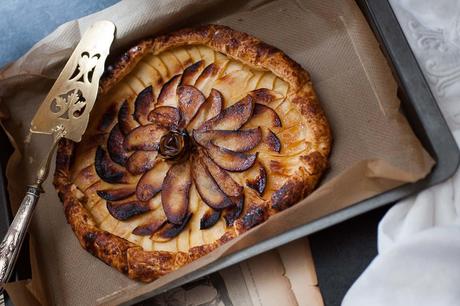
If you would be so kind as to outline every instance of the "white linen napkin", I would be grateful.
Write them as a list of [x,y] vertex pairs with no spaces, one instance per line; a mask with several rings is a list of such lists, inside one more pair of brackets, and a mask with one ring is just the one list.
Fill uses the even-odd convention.
[[[400,202],[390,209],[379,224],[378,237],[378,248],[379,254],[351,288],[343,300],[343,306],[356,305],[405,305],[434,305],[441,306],[460,305],[460,171],[454,177],[415,196]],[[408,40],[458,144],[460,143],[460,0],[389,0]]]

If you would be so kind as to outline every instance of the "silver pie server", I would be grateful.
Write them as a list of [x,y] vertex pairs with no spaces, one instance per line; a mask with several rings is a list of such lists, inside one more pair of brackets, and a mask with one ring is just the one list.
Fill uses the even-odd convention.
[[90,112],[96,100],[100,79],[103,73],[105,62],[115,35],[115,25],[108,21],[97,21],[85,32],[50,91],[40,106],[31,123],[30,133],[51,135],[53,144],[46,157],[41,163],[34,183],[28,186],[25,196],[0,246],[0,292],[4,291],[3,286],[10,278],[18,255],[39,197],[43,191],[41,186],[48,176],[50,162],[60,138],[66,138],[79,143],[88,124]]

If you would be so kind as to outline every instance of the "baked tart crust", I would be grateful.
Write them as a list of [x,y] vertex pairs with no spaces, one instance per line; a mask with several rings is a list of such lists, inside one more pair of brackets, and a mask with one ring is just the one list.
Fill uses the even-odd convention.
[[282,52],[247,34],[219,25],[207,25],[182,30],[140,42],[122,55],[114,65],[108,67],[100,84],[98,100],[91,114],[90,124],[80,144],[63,139],[58,146],[54,184],[63,203],[66,217],[83,248],[133,279],[149,282],[198,258],[294,204],[312,192],[326,168],[331,145],[330,129],[307,72]]

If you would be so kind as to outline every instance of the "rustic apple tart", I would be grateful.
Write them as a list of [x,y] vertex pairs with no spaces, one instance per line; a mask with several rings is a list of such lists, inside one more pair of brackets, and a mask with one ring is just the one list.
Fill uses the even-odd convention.
[[100,85],[98,100],[91,115],[90,124],[80,144],[65,140],[59,144],[54,182],[64,206],[66,217],[82,246],[98,258],[134,279],[149,282],[208,253],[220,245],[265,221],[272,215],[296,203],[312,191],[326,168],[331,140],[329,127],[306,71],[280,51],[251,36],[220,25],[208,25],[179,31],[141,42],[122,55],[114,65],[108,67]]

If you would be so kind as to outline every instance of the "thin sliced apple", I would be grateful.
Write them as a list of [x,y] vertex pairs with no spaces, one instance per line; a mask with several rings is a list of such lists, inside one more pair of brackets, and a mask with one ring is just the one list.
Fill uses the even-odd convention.
[[166,218],[161,218],[157,219],[149,220],[149,222],[138,226],[132,231],[132,234],[140,236],[150,236],[156,232],[159,229],[167,222]]
[[227,208],[223,211],[223,216],[226,222],[227,226],[232,226],[234,222],[241,214],[243,210],[244,206],[244,194],[241,195],[241,196],[234,199],[233,198],[234,206]]
[[135,129],[128,134],[125,139],[124,144],[125,148],[130,151],[135,150],[142,150],[146,151],[157,150],[159,146],[160,139],[168,130],[156,124],[148,124],[150,125],[141,126]]
[[163,51],[157,55],[165,65],[168,71],[169,75],[174,75],[181,71],[183,68],[181,63],[174,55],[171,51],[163,50],[165,51]]
[[214,225],[219,221],[221,215],[221,211],[215,210],[211,208],[208,208],[205,212],[200,220],[200,229],[202,230],[210,228]]
[[177,99],[176,95],[176,91],[181,79],[181,75],[179,74],[180,75],[176,75],[163,85],[163,86],[158,97],[156,106],[167,106],[178,107]]
[[184,85],[194,85],[196,80],[199,76],[204,67],[205,64],[203,60],[199,60],[201,61],[196,62],[185,69],[182,75],[181,83],[179,84]]
[[192,130],[197,128],[204,122],[218,115],[222,110],[223,102],[223,98],[222,94],[218,91],[214,89],[212,89],[209,96],[207,97],[205,102],[203,103],[195,117],[187,127]]
[[126,151],[123,144],[125,137],[121,131],[117,123],[112,129],[109,135],[107,142],[107,150],[111,159],[116,163],[122,166],[125,166],[127,161],[130,156],[130,153]]
[[269,128],[265,128],[267,129],[264,129],[262,142],[261,144],[266,147],[269,151],[273,151],[279,153],[280,153],[281,149],[281,142],[274,132],[273,133]]
[[188,209],[189,201],[189,193],[192,182],[190,166],[188,162],[173,165],[168,171],[162,185],[161,195],[162,205],[168,221],[175,224],[181,224],[183,221]]
[[118,104],[116,103],[112,103],[104,112],[99,121],[96,125],[96,129],[101,132],[104,133],[112,126],[114,122],[117,117],[118,111]]
[[233,102],[242,97],[245,92],[244,89],[247,85],[249,80],[253,75],[252,72],[247,69],[242,69],[234,71],[227,73],[230,63],[225,71],[225,75],[219,77],[219,79],[211,86],[221,92],[227,102],[233,103]]
[[239,197],[243,191],[243,187],[238,184],[226,171],[222,169],[213,162],[210,158],[203,154],[202,159],[207,169],[216,182],[219,187],[224,193],[230,197]]
[[271,90],[267,88],[261,88],[254,90],[249,93],[253,98],[255,103],[262,104],[268,106],[269,106],[275,101],[283,98],[283,95],[273,90]]
[[156,124],[169,130],[175,128],[179,125],[181,119],[179,110],[177,108],[169,106],[159,106],[153,110],[149,115],[148,120]]
[[223,148],[217,146],[210,142],[206,147],[207,152],[210,158],[220,167],[226,170],[234,172],[241,172],[246,170],[250,168],[254,163],[257,157],[257,153],[251,154],[246,153],[236,152]]
[[153,90],[152,86],[148,86],[138,94],[134,103],[135,106],[134,111],[134,117],[141,125],[145,125],[149,123],[148,119],[148,115],[153,108],[154,104],[154,101]]
[[170,167],[169,163],[162,161],[158,161],[153,167],[153,168],[144,174],[139,181],[136,188],[136,195],[139,200],[143,201],[147,201],[154,197],[158,193],[161,191],[164,179]]
[[97,192],[98,196],[105,200],[110,201],[116,201],[123,200],[131,196],[135,193],[135,189],[132,187],[121,187],[123,188],[110,189],[98,190]]
[[223,148],[236,152],[243,152],[248,151],[252,149],[258,145],[262,138],[262,133],[260,128],[253,128],[255,129],[243,130],[232,131],[222,130],[200,131],[194,131],[194,139],[200,144],[204,146],[211,141],[216,145]]
[[236,103],[225,109],[217,116],[208,120],[202,124],[199,128],[201,130],[208,130],[212,129],[217,130],[237,130],[247,122],[251,118],[254,109],[254,105],[252,97],[248,95]]
[[245,128],[260,127],[268,127],[266,128],[281,127],[282,125],[281,120],[277,113],[271,108],[262,104],[256,103],[254,109],[253,115],[251,119],[246,123]]
[[227,207],[231,206],[233,204],[226,194],[221,190],[214,179],[204,165],[201,159],[197,158],[193,162],[193,170],[192,168],[193,179],[198,192],[203,201],[209,206],[215,209],[220,210]]
[[179,235],[187,225],[191,218],[192,214],[193,213],[188,213],[182,220],[180,224],[170,223],[172,222],[165,222],[167,223],[152,235],[151,239],[156,242],[165,242]]
[[120,129],[124,135],[128,135],[131,131],[139,126],[139,123],[134,119],[132,106],[126,99],[121,106],[119,111],[118,114],[118,121]]
[[187,126],[190,121],[194,118],[199,109],[206,100],[203,94],[198,90],[194,87],[190,85],[182,85],[177,88],[177,93],[179,106],[185,126]]
[[220,69],[219,68],[215,63],[211,63],[205,68],[197,79],[195,83],[195,87],[206,95],[209,93],[210,87],[209,89],[210,86],[217,77]]
[[111,159],[106,151],[100,146],[96,149],[95,160],[95,166],[96,172],[100,178],[106,182],[111,183],[127,183],[128,181],[129,175],[126,169],[115,163]]
[[265,168],[262,164],[258,162],[250,171],[246,172],[248,177],[249,177],[246,181],[246,185],[250,188],[256,191],[259,195],[260,196],[262,196],[264,192],[267,185],[267,173]]
[[150,210],[148,202],[144,202],[136,200],[132,200],[128,201],[120,202],[115,202],[107,201],[107,208],[110,214],[116,219],[122,221],[126,220],[133,217],[144,213]]
[[154,166],[156,158],[159,152],[155,151],[135,151],[130,157],[127,162],[127,168],[130,173],[134,175],[142,174],[143,173],[149,170]]

